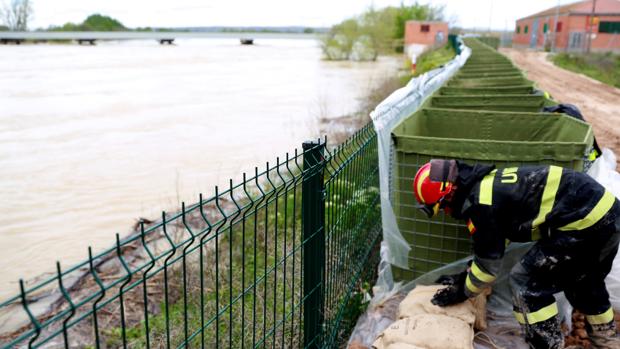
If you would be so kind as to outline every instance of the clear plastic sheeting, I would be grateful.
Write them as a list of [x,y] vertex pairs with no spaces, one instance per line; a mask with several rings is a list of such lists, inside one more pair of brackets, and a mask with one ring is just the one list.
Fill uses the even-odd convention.
[[[615,196],[620,199],[620,174],[616,170],[616,156],[609,148],[603,148],[601,156],[596,159],[588,171],[588,174],[605,187],[610,192]],[[616,255],[612,268],[605,281],[610,297],[613,309],[620,310],[620,253]]]
[[393,152],[393,146],[391,138],[391,132],[401,121],[419,109],[425,100],[429,97],[457,72],[465,64],[472,51],[458,39],[458,43],[461,47],[461,53],[445,65],[413,79],[404,87],[394,92],[374,109],[371,115],[375,129],[378,135],[378,140],[381,204],[383,235],[381,254],[382,262],[380,266],[378,283],[373,290],[376,302],[395,292],[395,285],[391,275],[390,264],[406,269],[408,268],[408,256],[410,249],[408,242],[404,239],[398,228],[396,218],[390,201],[391,185],[391,156]]

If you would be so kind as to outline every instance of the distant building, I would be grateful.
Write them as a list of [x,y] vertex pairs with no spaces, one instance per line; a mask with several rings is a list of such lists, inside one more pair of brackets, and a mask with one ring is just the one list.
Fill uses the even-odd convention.
[[412,68],[415,69],[415,65],[416,57],[418,56],[428,48],[442,45],[448,42],[448,23],[439,21],[417,21],[411,20],[406,22],[405,27],[404,48],[406,53],[411,59],[413,64]]
[[[593,17],[592,10],[593,0],[587,0],[548,9],[521,19],[517,20],[513,42],[513,46],[522,48],[551,49],[554,44],[553,37],[556,33],[555,48],[560,51],[578,52],[584,50],[587,44],[587,34],[589,28],[591,33],[591,52],[620,51],[620,0],[597,0]],[[558,18],[556,25],[556,14]]]

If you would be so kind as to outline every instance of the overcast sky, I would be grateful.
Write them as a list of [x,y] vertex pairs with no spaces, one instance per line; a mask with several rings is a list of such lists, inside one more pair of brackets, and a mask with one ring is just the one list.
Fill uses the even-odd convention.
[[[66,22],[80,22],[91,13],[99,13],[111,16],[120,20],[125,25],[131,27],[144,26],[167,27],[194,26],[286,26],[291,25],[314,26],[330,26],[348,17],[361,13],[370,6],[377,8],[400,4],[402,0],[209,0],[34,0],[34,17],[30,29],[52,25],[60,25]],[[421,0],[420,3],[445,4],[447,19],[456,18],[459,26],[466,27],[488,28],[490,23],[493,29],[512,29],[516,19],[557,5],[559,0],[437,0],[433,1]],[[413,0],[404,0],[404,4],[412,4]],[[563,5],[574,0],[561,0]]]

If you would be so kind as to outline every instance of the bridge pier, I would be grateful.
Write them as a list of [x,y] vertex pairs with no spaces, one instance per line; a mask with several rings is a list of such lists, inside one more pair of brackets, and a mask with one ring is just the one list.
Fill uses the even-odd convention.
[[78,44],[80,45],[84,44],[95,45],[95,43],[96,39],[77,39]]
[[25,39],[9,38],[0,38],[0,44],[6,45],[10,43],[15,43],[13,44],[20,45],[24,40]]
[[159,40],[160,45],[169,44],[167,45],[172,45],[175,39],[173,38],[169,38],[171,39],[159,39]]

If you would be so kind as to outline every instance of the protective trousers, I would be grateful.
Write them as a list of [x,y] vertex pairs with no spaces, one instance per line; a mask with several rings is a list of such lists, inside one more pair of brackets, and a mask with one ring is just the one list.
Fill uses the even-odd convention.
[[[532,348],[564,348],[564,343],[557,306],[554,294],[563,291],[573,307],[586,315],[587,329],[593,342],[599,336],[602,343],[609,339],[610,346],[600,346],[606,348],[620,348],[620,340],[615,338],[615,325],[612,332],[613,312],[604,280],[611,269],[614,258],[617,252],[620,239],[620,208],[616,206],[589,229],[578,231],[551,231],[531,248],[511,271],[510,280],[513,296],[514,313],[517,321],[524,326],[526,340]],[[607,329],[607,331],[597,331],[597,329]]]

